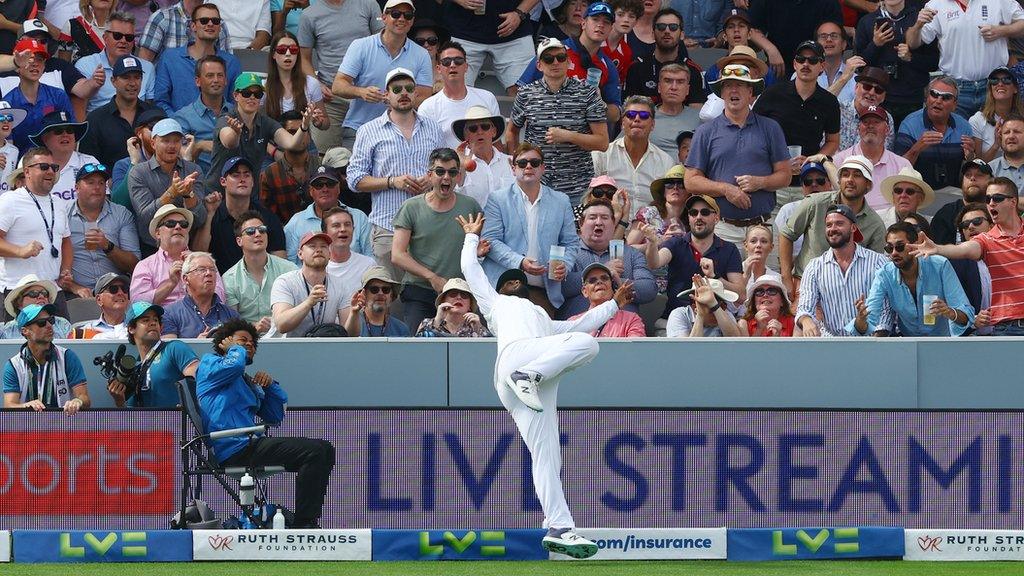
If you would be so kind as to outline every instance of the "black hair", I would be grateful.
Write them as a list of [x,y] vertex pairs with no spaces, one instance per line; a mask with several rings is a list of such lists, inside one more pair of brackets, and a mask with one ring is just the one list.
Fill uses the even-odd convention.
[[461,165],[460,158],[456,151],[447,147],[442,147],[433,150],[428,157],[428,166],[433,166],[435,162],[447,162],[454,161],[457,167]]
[[437,51],[438,57],[446,50],[454,49],[462,53],[463,57],[467,56],[466,50],[464,48],[459,42],[450,40],[441,44]]
[[321,221],[321,231],[327,233],[327,222],[330,217],[339,214],[348,214],[354,226],[354,219],[350,211],[340,206],[335,206],[324,212]]
[[212,336],[212,345],[215,353],[219,355],[224,355],[224,353],[220,348],[220,344],[227,338],[239,331],[246,331],[252,336],[253,342],[253,350],[255,351],[258,345],[259,335],[254,325],[246,320],[239,318],[234,318],[227,321],[216,329]]
[[255,219],[260,221],[265,224],[266,224],[264,217],[258,210],[248,210],[244,212],[236,219],[233,227],[235,236],[241,236],[244,222]]
[[916,243],[918,240],[919,231],[917,226],[905,221],[899,221],[887,227],[886,235],[896,233],[904,233],[910,243]]

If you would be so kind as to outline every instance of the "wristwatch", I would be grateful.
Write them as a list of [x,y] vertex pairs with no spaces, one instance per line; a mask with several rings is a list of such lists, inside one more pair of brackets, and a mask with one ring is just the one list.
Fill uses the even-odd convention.
[[529,20],[530,20],[530,18],[529,14],[518,8],[514,8],[514,12],[518,14],[521,19],[521,22],[525,22]]
[[102,249],[103,254],[108,254],[112,252],[115,247],[114,243],[108,239],[108,243],[106,247]]
[[708,311],[710,314],[714,314],[717,311],[722,308],[721,304],[720,302],[716,302],[715,306],[711,307]]

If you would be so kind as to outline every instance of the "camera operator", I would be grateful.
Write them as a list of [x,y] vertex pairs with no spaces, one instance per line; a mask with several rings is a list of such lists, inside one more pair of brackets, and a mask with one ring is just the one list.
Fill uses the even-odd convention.
[[198,356],[189,346],[178,340],[161,341],[163,308],[148,302],[139,301],[132,304],[125,317],[128,333],[128,340],[138,348],[139,364],[127,383],[115,378],[109,380],[107,389],[117,406],[173,408],[179,404],[176,382],[187,377],[194,377],[199,363]]
[[86,377],[80,360],[72,350],[53,344],[54,334],[54,325],[57,309],[53,304],[29,304],[21,310],[16,319],[17,325],[27,342],[3,367],[4,408],[24,408],[41,411],[47,408],[62,408],[66,414],[73,414],[90,406]]
[[862,17],[858,23],[855,38],[855,52],[866,60],[867,65],[884,69],[889,75],[890,81],[885,99],[885,106],[893,117],[892,132],[896,131],[904,117],[921,108],[923,91],[929,80],[929,74],[938,68],[939,53],[937,43],[923,44],[915,49],[909,49],[906,38],[906,30],[916,23],[923,2],[907,2],[903,0],[882,0],[877,10]]
[[[206,433],[252,426],[256,415],[268,425],[279,425],[284,417],[287,395],[277,381],[261,370],[251,377],[245,374],[245,367],[253,362],[257,346],[258,334],[252,323],[239,319],[233,319],[226,322],[213,333],[213,354],[204,354],[196,374],[198,400]],[[331,471],[335,462],[335,449],[329,441],[292,437],[271,437],[259,436],[252,441],[243,436],[216,439],[212,441],[216,456],[222,466],[245,466],[280,465],[290,472],[297,472],[295,483],[295,520],[290,528],[317,528]]]

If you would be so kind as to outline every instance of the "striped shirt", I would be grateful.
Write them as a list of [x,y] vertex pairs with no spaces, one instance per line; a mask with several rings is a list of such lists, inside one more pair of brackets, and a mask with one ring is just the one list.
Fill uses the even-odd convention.
[[553,126],[584,134],[591,134],[590,124],[606,122],[607,105],[602,101],[596,88],[574,78],[568,78],[557,92],[550,91],[542,78],[520,88],[514,101],[510,119],[518,128],[524,128],[522,141],[530,143],[542,149],[546,167],[542,182],[546,185],[569,196],[573,204],[578,204],[594,175],[593,163],[589,152],[574,144],[565,143],[551,144],[546,143],[546,131]]
[[[411,140],[405,138],[400,128],[392,122],[387,111],[378,117],[362,125],[357,132],[352,155],[347,171],[347,182],[350,189],[356,190],[359,182],[366,176],[385,178],[391,176],[412,175],[418,178],[427,174],[429,155],[434,149],[445,146],[445,137],[439,124],[435,121],[417,114]],[[381,191],[372,192],[370,222],[379,227],[393,231],[392,221],[404,201],[410,197],[409,193],[396,188],[387,188]]]
[[[811,261],[805,269],[800,286],[800,293],[796,319],[797,324],[805,316],[815,319],[816,308],[820,305],[824,314],[824,323],[819,325],[822,336],[850,336],[856,333],[847,330],[847,326],[857,315],[856,300],[862,296],[866,298],[869,293],[876,271],[884,266],[889,260],[881,254],[857,245],[853,260],[847,270],[843,272],[831,249]],[[885,304],[879,319],[878,326],[890,326],[892,322],[892,310]]]
[[[138,47],[149,49],[158,55],[166,48],[172,48],[186,46],[193,38],[190,28],[190,16],[184,11],[184,2],[179,2],[171,6],[158,10],[151,16],[138,40]],[[220,33],[215,48],[229,47],[229,36],[227,23],[222,21]]]
[[1024,227],[1014,236],[1004,233],[999,226],[995,226],[991,230],[972,239],[982,247],[982,258],[988,267],[992,282],[991,311],[993,324],[1008,320],[1024,319]]

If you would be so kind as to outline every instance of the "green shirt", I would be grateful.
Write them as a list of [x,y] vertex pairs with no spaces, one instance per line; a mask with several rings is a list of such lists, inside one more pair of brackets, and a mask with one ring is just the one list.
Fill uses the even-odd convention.
[[[455,219],[459,214],[465,217],[482,212],[480,205],[471,197],[457,194],[454,207],[446,212],[437,212],[427,204],[425,193],[408,199],[403,203],[393,221],[393,227],[410,230],[409,252],[413,259],[436,274],[445,278],[462,277],[460,261],[462,247],[465,235],[461,227]],[[427,280],[407,272],[404,277],[403,284],[414,284],[432,291],[433,289]]]
[[[803,236],[803,243],[799,254],[795,256],[793,275],[800,278],[804,270],[811,260],[826,252],[830,248],[827,242],[825,227],[826,212],[829,206],[840,202],[840,193],[828,191],[810,194],[803,199],[788,221],[780,230],[780,234],[793,241]],[[859,243],[866,248],[881,253],[885,242],[886,228],[880,217],[865,201],[863,208],[857,215],[858,227],[865,239]]]
[[282,274],[297,269],[293,263],[283,258],[268,254],[268,259],[264,269],[264,276],[261,283],[257,282],[246,268],[244,258],[237,263],[223,275],[223,279],[227,304],[236,309],[242,318],[252,323],[258,322],[262,317],[271,316],[271,292],[275,279]]

